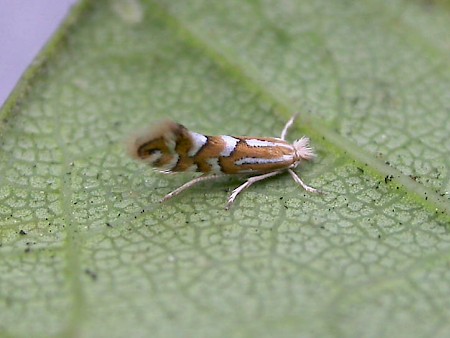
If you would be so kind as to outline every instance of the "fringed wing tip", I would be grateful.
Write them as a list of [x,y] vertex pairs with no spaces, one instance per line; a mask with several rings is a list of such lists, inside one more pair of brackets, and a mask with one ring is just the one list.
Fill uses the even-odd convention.
[[314,151],[310,145],[310,139],[307,137],[303,137],[298,140],[294,142],[294,147],[298,156],[305,160],[310,160],[315,159],[316,155]]

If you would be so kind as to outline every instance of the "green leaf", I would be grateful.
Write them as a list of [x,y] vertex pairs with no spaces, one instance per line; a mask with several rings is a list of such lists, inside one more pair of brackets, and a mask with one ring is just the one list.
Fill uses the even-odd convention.
[[[226,337],[445,337],[450,329],[449,221],[450,217],[450,136],[448,89],[450,84],[449,49],[450,16],[448,2],[384,0],[341,1],[118,1],[82,1],[26,74],[0,113],[0,336],[79,336]],[[123,141],[138,128],[169,117],[195,131],[211,135],[220,134],[266,136],[278,136],[285,122],[296,110],[301,112],[300,120],[291,131],[291,140],[308,134],[319,155],[316,161],[297,170],[305,182],[328,192],[324,195],[307,194],[286,174],[257,184],[242,194],[229,212],[223,210],[229,193],[241,181],[232,179],[200,185],[162,205],[157,201],[194,175],[161,175],[127,157]]]

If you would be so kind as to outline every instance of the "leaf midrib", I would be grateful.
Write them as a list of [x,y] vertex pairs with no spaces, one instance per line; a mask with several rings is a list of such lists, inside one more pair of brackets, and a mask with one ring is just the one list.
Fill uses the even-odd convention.
[[[368,169],[367,171],[382,181],[386,176],[393,177],[390,184],[398,193],[405,192],[410,195],[409,197],[433,212],[440,213],[450,222],[450,201],[444,198],[437,192],[415,181],[397,169],[390,166],[355,144],[324,125],[320,120],[308,114],[307,121],[302,121],[302,125],[308,129],[310,136],[315,136],[315,142],[320,143],[332,152],[349,157],[355,166],[362,166]],[[186,23],[159,4],[151,0],[152,4],[169,27],[182,35],[187,44],[202,50],[205,54],[229,74],[241,82],[243,86],[260,94],[261,99],[274,106],[273,110],[279,112],[284,119],[288,119],[297,110],[292,108],[294,106],[290,100],[276,89],[264,83],[260,78],[257,71],[252,64],[246,63],[239,59],[231,49],[221,46],[220,50],[206,37],[200,35]]]

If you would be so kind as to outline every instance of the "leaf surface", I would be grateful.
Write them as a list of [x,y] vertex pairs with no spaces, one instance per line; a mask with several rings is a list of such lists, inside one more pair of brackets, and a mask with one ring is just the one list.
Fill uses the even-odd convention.
[[[445,2],[361,1],[161,1],[102,1],[82,1],[30,69],[0,113],[0,334],[7,336],[124,336],[267,337],[272,336],[295,337],[401,337],[446,336],[450,312],[449,253],[450,184],[449,53],[449,10]],[[278,136],[286,120],[296,111],[301,111],[300,120],[291,131],[290,140],[309,135],[319,156],[313,164],[304,164],[297,170],[304,181],[327,192],[324,196],[304,193],[287,174],[259,183],[243,193],[230,211],[223,210],[229,193],[241,181],[232,179],[199,185],[161,206],[157,200],[194,176],[190,175],[160,175],[127,157],[123,141],[138,128],[167,117],[205,134]]]

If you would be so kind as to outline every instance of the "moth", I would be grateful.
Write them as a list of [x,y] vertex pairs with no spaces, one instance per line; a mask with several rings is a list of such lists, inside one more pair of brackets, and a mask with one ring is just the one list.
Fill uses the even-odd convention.
[[285,125],[279,138],[273,137],[240,137],[224,135],[214,136],[208,136],[191,131],[182,125],[169,120],[159,122],[149,129],[141,131],[130,138],[128,146],[129,155],[153,167],[158,171],[164,173],[195,172],[203,174],[186,183],[163,197],[160,202],[166,201],[197,184],[204,181],[217,179],[229,175],[234,175],[246,177],[246,182],[234,189],[228,199],[225,210],[230,208],[239,194],[256,182],[287,172],[291,175],[295,182],[308,192],[315,193],[322,192],[304,183],[294,170],[302,161],[310,161],[316,156],[311,146],[309,138],[305,137],[298,139],[291,144],[286,141],[287,132],[299,116],[295,114]]

